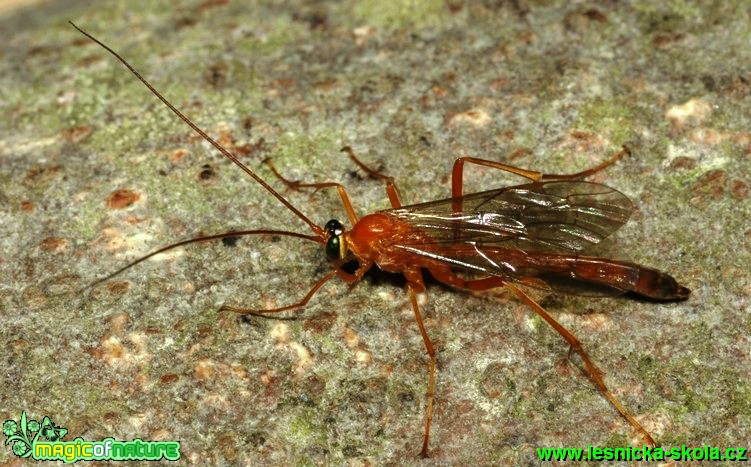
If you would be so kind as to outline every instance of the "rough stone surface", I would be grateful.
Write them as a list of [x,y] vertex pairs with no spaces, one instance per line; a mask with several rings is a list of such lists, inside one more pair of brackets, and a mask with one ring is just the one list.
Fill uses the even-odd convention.
[[[67,24],[69,18],[122,53],[168,98],[321,226],[330,217],[346,218],[335,192],[287,191],[261,162],[268,157],[291,180],[343,182],[360,214],[389,207],[381,182],[366,177],[338,149],[350,144],[366,162],[395,177],[405,203],[437,199],[450,193],[450,164],[464,154],[554,173],[572,172],[595,165],[627,143],[634,154],[592,178],[627,194],[637,206],[630,222],[615,235],[621,252],[635,261],[668,271],[694,291],[686,302],[661,304],[624,298],[599,299],[532,292],[555,317],[579,337],[618,397],[663,446],[741,446],[751,438],[750,202],[751,167],[751,20],[747,2],[716,2],[714,7],[692,6],[693,2],[609,2],[605,5],[563,1],[475,2],[114,2],[74,5],[66,1],[26,10],[9,10],[0,21],[0,312],[2,316],[0,418],[18,420],[22,410],[68,428],[70,439],[180,439],[187,464],[306,465],[419,465],[427,374],[425,351],[399,278],[375,274],[352,289],[336,280],[325,286],[302,311],[280,319],[246,318],[217,310],[224,303],[250,307],[273,307],[296,302],[329,268],[319,245],[301,240],[267,236],[198,244],[149,260],[92,289],[79,289],[139,256],[180,239],[237,229],[270,228],[306,232],[305,225],[169,113],[123,67]],[[643,441],[567,358],[567,345],[531,309],[502,293],[472,295],[433,284],[423,307],[428,330],[439,350],[431,455],[435,464],[535,464],[537,446],[639,446]],[[516,182],[492,169],[469,168],[466,175],[467,190],[481,190]],[[4,447],[0,462],[15,457]]]

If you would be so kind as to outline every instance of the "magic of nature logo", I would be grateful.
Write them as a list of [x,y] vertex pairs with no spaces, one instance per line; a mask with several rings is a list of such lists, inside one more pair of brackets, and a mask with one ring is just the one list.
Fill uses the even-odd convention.
[[88,441],[78,437],[71,441],[62,440],[68,432],[66,428],[55,425],[49,417],[45,416],[41,422],[34,419],[29,420],[23,410],[19,421],[7,420],[3,423],[3,433],[6,437],[5,446],[11,446],[12,453],[21,458],[29,458],[37,460],[54,460],[71,463],[83,460],[126,460],[147,461],[164,459],[173,461],[180,459],[180,441],[144,441],[137,438],[130,441],[119,441],[109,437],[99,441]]

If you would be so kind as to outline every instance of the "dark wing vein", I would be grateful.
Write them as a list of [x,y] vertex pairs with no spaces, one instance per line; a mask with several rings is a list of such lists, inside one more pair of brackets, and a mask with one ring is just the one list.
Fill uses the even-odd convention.
[[384,212],[415,227],[428,235],[433,243],[462,243],[503,244],[536,251],[561,252],[581,252],[598,243],[622,226],[628,219],[632,210],[632,204],[625,195],[605,185],[581,181],[556,181],[552,182],[533,183],[466,195],[462,199],[462,211],[453,213],[451,198],[388,210]]
[[424,234],[425,242],[394,245],[404,250],[440,261],[452,267],[472,272],[480,272],[512,279],[524,277],[544,277],[547,283],[556,282],[556,273],[550,274],[537,259],[555,254],[571,257],[584,254],[591,254],[600,243],[627,221],[632,211],[632,204],[625,195],[605,185],[582,181],[550,181],[514,186],[462,196],[462,211],[454,212],[452,198],[383,211],[409,224]]

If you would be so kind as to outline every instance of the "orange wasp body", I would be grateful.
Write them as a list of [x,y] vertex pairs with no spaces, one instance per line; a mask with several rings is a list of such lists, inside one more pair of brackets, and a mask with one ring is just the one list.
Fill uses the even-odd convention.
[[[154,255],[176,247],[199,241],[256,234],[277,234],[311,240],[321,244],[334,269],[315,284],[301,301],[280,308],[260,310],[223,306],[223,310],[252,314],[272,313],[301,308],[328,281],[336,275],[349,284],[356,282],[374,265],[385,271],[403,274],[416,320],[430,359],[425,426],[421,454],[427,457],[435,386],[435,351],[424,325],[415,294],[426,291],[422,271],[427,271],[438,281],[453,287],[469,290],[486,290],[504,286],[532,308],[561,335],[581,358],[588,375],[598,389],[616,409],[642,436],[647,444],[655,446],[652,437],[612,394],[575,336],[561,325],[516,284],[567,292],[603,295],[631,292],[656,300],[678,300],[687,298],[690,292],[668,274],[629,262],[602,258],[592,253],[593,247],[626,222],[633,208],[626,195],[606,186],[581,180],[613,163],[629,152],[626,148],[597,167],[571,175],[548,175],[481,159],[461,158],[455,161],[452,174],[452,198],[402,207],[394,181],[363,164],[349,147],[343,149],[360,168],[372,176],[384,180],[392,208],[358,218],[343,185],[333,182],[304,184],[287,180],[267,161],[275,175],[292,188],[337,188],[352,227],[348,231],[338,220],[331,220],[321,229],[262,179],[179,111],[118,54],[97,39],[73,25],[78,30],[115,56],[171,110],[197,133],[243,170],[311,228],[312,235],[268,229],[229,232],[185,240],[160,249],[129,264],[92,284],[102,282]],[[466,162],[507,171],[529,179],[531,183],[471,194],[462,194],[463,167]],[[352,274],[341,267],[352,259],[358,263],[357,269]]]

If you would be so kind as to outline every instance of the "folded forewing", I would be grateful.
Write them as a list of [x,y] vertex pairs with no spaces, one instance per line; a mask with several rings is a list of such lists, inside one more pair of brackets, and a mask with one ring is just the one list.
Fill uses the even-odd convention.
[[452,198],[383,211],[389,215],[409,224],[424,234],[425,241],[393,245],[412,253],[426,256],[460,269],[512,279],[535,277],[545,281],[555,288],[568,289],[552,284],[555,278],[568,277],[566,273],[549,271],[544,263],[557,256],[570,258],[592,253],[598,244],[627,221],[632,210],[632,204],[625,195],[605,185],[582,181],[552,181],[526,184],[466,195],[461,198],[461,204]]

